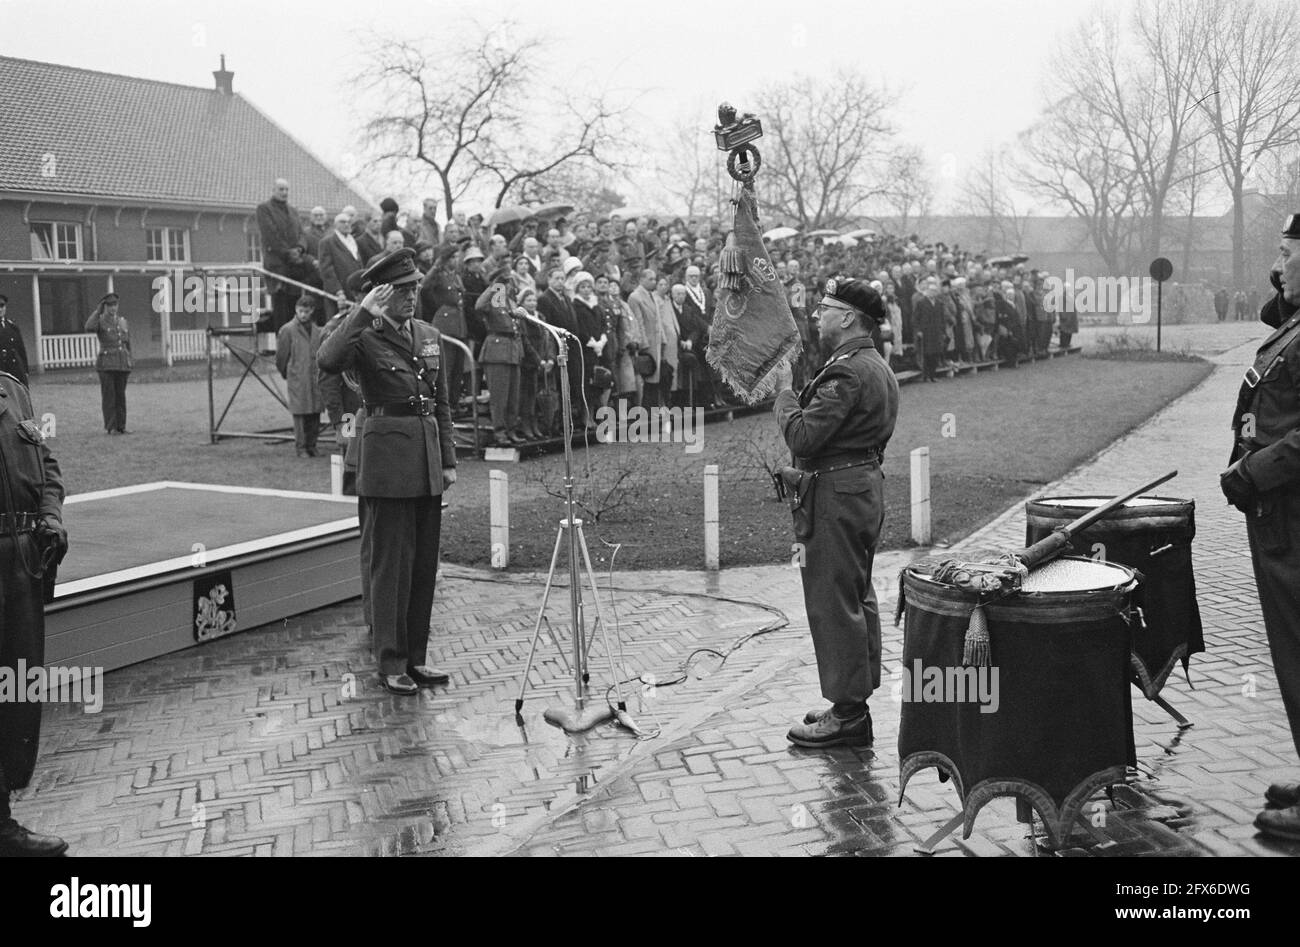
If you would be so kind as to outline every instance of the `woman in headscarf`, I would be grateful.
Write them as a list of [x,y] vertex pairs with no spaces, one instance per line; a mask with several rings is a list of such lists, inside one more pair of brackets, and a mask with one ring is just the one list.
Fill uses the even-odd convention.
[[520,255],[515,258],[510,275],[512,294],[516,299],[521,299],[524,291],[530,291],[536,294],[537,288],[532,265],[526,256]]

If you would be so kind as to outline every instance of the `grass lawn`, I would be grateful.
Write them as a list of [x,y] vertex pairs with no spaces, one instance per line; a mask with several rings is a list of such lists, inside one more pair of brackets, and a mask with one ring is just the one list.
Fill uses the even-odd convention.
[[[1205,378],[1211,367],[1202,361],[1146,361],[1071,357],[903,389],[897,429],[885,459],[887,517],[882,549],[910,545],[908,453],[916,447],[930,446],[934,537],[938,542],[961,538],[1028,493],[1066,473]],[[786,461],[771,416],[767,413],[706,426],[701,451],[689,455],[680,443],[601,446],[575,452],[575,466],[590,550],[599,570],[607,562],[618,543],[617,568],[701,567],[703,563],[703,467],[719,464],[722,565],[773,563],[789,559],[791,542],[788,510],[776,500],[765,465]],[[37,379],[32,390],[38,413],[54,413],[58,429],[52,444],[70,494],[162,479],[321,491],[329,489],[328,459],[296,459],[291,445],[242,440],[208,443],[206,384],[200,380],[134,384],[128,388],[130,437],[110,437],[102,434],[97,385]],[[506,469],[511,479],[511,565],[529,570],[547,567],[562,510],[563,455],[550,455],[513,466],[463,460],[444,521],[443,557],[448,561],[486,565],[490,559],[487,500],[488,467]],[[230,422],[243,431],[286,426],[287,418],[264,390],[250,382],[237,400]],[[235,381],[229,378],[218,380],[218,412]]]

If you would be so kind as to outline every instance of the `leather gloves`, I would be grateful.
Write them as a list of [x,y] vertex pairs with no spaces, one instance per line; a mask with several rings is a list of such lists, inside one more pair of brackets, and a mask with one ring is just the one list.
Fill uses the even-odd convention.
[[46,514],[41,520],[37,528],[37,534],[43,547],[43,558],[47,564],[51,563],[55,565],[60,564],[68,551],[68,539],[66,530],[60,521],[54,516]]
[[1250,455],[1246,455],[1230,466],[1220,477],[1221,489],[1229,504],[1244,513],[1249,513],[1257,492],[1246,466],[1246,462]]

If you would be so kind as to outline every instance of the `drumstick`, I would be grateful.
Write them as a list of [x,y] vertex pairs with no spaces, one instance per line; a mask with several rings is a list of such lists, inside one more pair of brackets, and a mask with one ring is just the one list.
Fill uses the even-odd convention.
[[1084,530],[1111,512],[1129,501],[1175,477],[1179,471],[1175,470],[1122,496],[1118,496],[1062,527],[1055,529],[1053,533],[1036,543],[1014,554],[1030,570],[1058,556],[1068,545],[1073,535]]

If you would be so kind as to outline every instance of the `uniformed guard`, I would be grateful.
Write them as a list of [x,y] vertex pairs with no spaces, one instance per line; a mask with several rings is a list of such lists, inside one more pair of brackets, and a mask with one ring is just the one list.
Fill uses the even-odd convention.
[[376,656],[384,685],[393,693],[410,695],[423,686],[446,683],[448,675],[425,664],[440,540],[442,492],[456,481],[456,461],[446,381],[440,368],[440,335],[429,323],[413,318],[420,278],[411,248],[402,248],[384,256],[365,271],[363,287],[369,290],[360,307],[320,344],[318,366],[329,372],[355,371],[361,390],[366,420],[356,433],[360,440],[356,485],[362,536],[361,562],[368,595]]
[[18,326],[8,318],[8,297],[0,293],[0,371],[12,375],[24,385],[28,385],[28,358],[25,344]]
[[778,427],[793,455],[794,466],[781,472],[794,515],[796,550],[823,695],[833,707],[811,713],[789,731],[788,739],[799,746],[870,745],[874,736],[867,700],[881,679],[881,629],[871,570],[884,519],[882,458],[894,430],[898,404],[898,382],[870,340],[871,327],[886,316],[881,296],[864,282],[849,278],[828,280],[824,297],[810,316],[830,357],[797,397],[789,388],[789,372],[785,373],[774,407]]
[[[1260,348],[1242,383],[1232,423],[1235,439],[1229,467],[1221,476],[1221,487],[1229,502],[1247,515],[1247,532],[1263,617],[1279,687],[1296,747],[1300,754],[1300,214],[1292,214],[1283,232],[1279,255],[1269,276],[1278,293],[1262,310],[1260,318],[1274,330]],[[1258,815],[1254,823],[1263,834],[1300,841],[1300,782],[1272,784],[1265,793],[1267,809]]]
[[[26,686],[19,667],[41,667],[44,663],[44,579],[67,552],[67,536],[62,524],[63,487],[59,467],[46,446],[40,426],[35,422],[27,388],[10,374],[0,372],[0,668],[20,687]],[[63,839],[36,834],[19,825],[11,816],[9,794],[27,786],[33,773],[38,749],[42,705],[41,701],[14,701],[11,696],[0,701],[0,856],[58,856],[68,849]]]

